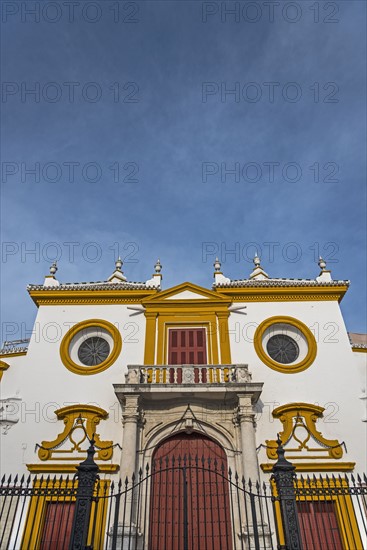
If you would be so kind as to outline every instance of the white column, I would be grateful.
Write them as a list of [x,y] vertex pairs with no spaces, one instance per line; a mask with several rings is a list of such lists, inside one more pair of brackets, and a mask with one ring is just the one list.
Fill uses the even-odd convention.
[[240,425],[242,448],[242,453],[244,476],[247,483],[249,478],[250,478],[253,484],[259,481],[259,471],[256,447],[255,426],[255,414],[252,407],[251,396],[247,395],[238,395],[239,400],[238,407],[238,415],[237,417]]
[[131,480],[132,474],[136,472],[137,459],[138,425],[140,413],[139,408],[139,395],[126,395],[122,413],[123,423],[123,438],[120,471],[121,478],[123,482],[127,476],[130,482]]

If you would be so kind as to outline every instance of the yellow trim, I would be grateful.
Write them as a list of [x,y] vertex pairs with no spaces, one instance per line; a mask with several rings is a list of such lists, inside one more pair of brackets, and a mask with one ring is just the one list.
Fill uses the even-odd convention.
[[[339,532],[344,548],[356,550],[363,550],[363,546],[359,531],[358,524],[356,520],[353,504],[350,495],[319,495],[314,499],[312,494],[297,498],[298,502],[315,501],[333,501],[335,504],[335,512],[339,529]],[[348,483],[343,479],[330,480],[320,479],[315,480],[297,480],[298,487],[309,487],[312,491],[312,487],[348,487]]]
[[[316,428],[316,421],[323,416],[324,408],[319,406],[306,403],[292,403],[278,407],[272,411],[273,417],[279,419],[283,425],[283,431],[279,433],[279,437],[283,445],[292,438],[292,433],[295,426],[294,419],[300,419],[302,422],[298,425],[305,426],[309,433],[303,442],[295,438],[299,445],[296,449],[285,447],[285,451],[288,459],[293,463],[293,459],[322,459],[322,456],[312,456],[312,453],[317,452],[325,453],[327,457],[337,460],[343,456],[343,450],[338,440],[330,440],[325,438]],[[267,454],[269,459],[277,460],[278,456],[276,451],[278,446],[277,441],[273,440],[266,440]],[[320,448],[309,448],[308,444],[311,439],[311,435],[314,440],[320,443]],[[297,456],[289,453],[301,451],[305,449],[309,452],[308,456]]]
[[[30,548],[33,550],[39,550],[41,542],[41,535],[46,517],[47,502],[58,502],[58,496],[54,494],[51,490],[49,494],[40,496],[32,496],[25,523],[25,528],[21,544],[21,548]],[[95,511],[96,502],[92,501],[91,517],[92,519],[89,529],[87,545],[91,545],[93,533],[93,519],[95,516],[95,538],[94,540],[95,548],[103,548],[107,513],[107,499],[102,497],[101,502],[106,503],[99,506]],[[53,489],[58,487],[63,488],[70,488],[77,487],[77,482],[70,480],[63,479],[54,481],[48,479],[43,481],[39,480],[34,481],[33,488],[48,488]],[[98,494],[99,497],[108,496],[109,492],[110,480],[100,480],[98,485],[99,489]],[[69,496],[63,496],[60,502],[75,502],[75,498]]]
[[[114,325],[107,321],[99,319],[91,319],[75,324],[65,335],[60,346],[60,356],[63,363],[71,372],[81,375],[88,375],[97,374],[107,369],[115,362],[119,355],[122,347],[122,341],[121,336],[118,330]],[[93,367],[81,366],[74,362],[71,358],[69,353],[69,349],[71,342],[75,335],[81,331],[91,327],[101,328],[109,332],[114,342],[114,347],[107,359],[100,364]]]
[[144,364],[146,365],[151,364],[155,364],[155,355],[156,333],[156,321],[158,314],[157,312],[145,312],[146,322],[145,346],[144,359]]
[[285,288],[283,287],[233,287],[227,288],[219,287],[218,291],[221,295],[231,297],[232,302],[238,302],[285,301],[325,301],[336,300],[340,302],[348,289],[348,285],[340,285],[327,287],[321,286],[301,286]]
[[367,348],[357,348],[352,346],[352,350],[353,352],[362,353],[367,353]]
[[[302,322],[295,318],[287,316],[274,316],[262,322],[257,328],[254,337],[254,345],[256,353],[264,364],[276,371],[289,374],[301,372],[311,366],[311,365],[315,359],[317,351],[317,344],[314,336],[308,327]],[[298,329],[307,340],[308,350],[305,358],[301,361],[295,364],[289,364],[287,365],[276,362],[265,352],[262,343],[263,336],[266,330],[274,324],[288,324]]]
[[7,363],[1,360],[0,361],[0,382],[4,373],[9,367],[10,365]]
[[[32,473],[38,474],[41,473],[46,473],[65,474],[76,473],[76,468],[81,463],[75,463],[73,464],[26,464],[28,470]],[[120,468],[119,464],[102,464],[98,463],[100,473],[116,473]]]
[[27,354],[27,351],[21,351],[23,352],[18,351],[20,352],[11,352],[4,354],[0,354],[0,359],[5,359],[9,357],[23,356]]
[[[231,364],[230,340],[228,327],[229,307],[231,300],[222,296],[218,293],[190,283],[183,283],[146,299],[142,302],[146,309],[146,329],[144,365],[162,365],[167,364],[168,330],[174,327],[206,327],[208,352],[208,364]],[[197,294],[197,298],[176,299],[175,296],[187,291]]]
[[[347,482],[342,479],[336,479],[334,480],[329,478],[328,480],[324,479],[315,481],[310,479],[306,481],[305,479],[296,481],[299,487],[310,487],[310,492],[307,496],[297,497],[297,501],[303,502],[308,501],[335,501],[335,512],[339,529],[339,532],[344,549],[363,550],[363,546],[355,514],[352,500],[350,495],[312,495],[312,488],[321,487],[323,486],[328,488],[348,486]],[[282,517],[280,503],[276,497],[278,497],[277,488],[274,479],[271,479],[271,485],[272,493],[275,498],[274,505],[279,538],[279,547],[285,547],[285,541]]]
[[157,294],[158,290],[140,290],[126,289],[108,290],[101,288],[93,290],[57,290],[57,286],[55,289],[39,290],[30,290],[29,294],[37,306],[44,305],[69,305],[92,304],[131,304],[140,303],[145,298]]
[[[96,460],[111,460],[113,453],[113,441],[101,441],[99,434],[96,431],[101,419],[108,419],[108,413],[101,408],[89,405],[74,405],[59,409],[54,412],[59,420],[63,420],[65,426],[63,431],[53,441],[42,441],[38,453],[40,460],[45,461],[52,459],[57,460],[75,460],[75,453],[86,454],[86,450],[84,450],[79,446],[85,442],[86,438],[92,439],[93,436],[97,450]],[[80,425],[84,427],[86,433],[80,442],[73,440],[73,433],[76,429],[80,429]],[[67,442],[72,445],[65,450],[58,448]]]
[[[344,472],[353,471],[355,466],[355,462],[325,462],[321,463],[309,462],[305,462],[303,463],[292,463],[295,467],[297,472]],[[263,463],[259,465],[264,473],[272,473],[274,463]]]
[[[184,282],[177,285],[148,298],[144,299],[144,305],[155,302],[156,303],[162,302],[168,304],[172,301],[177,302],[181,301],[186,303],[190,302],[194,302],[199,299],[204,299],[206,302],[211,301],[231,304],[232,300],[226,297],[221,295],[221,292],[209,290],[205,288],[190,282]],[[183,299],[178,298],[173,300],[166,301],[167,299],[186,291],[188,291],[199,295],[199,298],[190,299],[190,298]]]

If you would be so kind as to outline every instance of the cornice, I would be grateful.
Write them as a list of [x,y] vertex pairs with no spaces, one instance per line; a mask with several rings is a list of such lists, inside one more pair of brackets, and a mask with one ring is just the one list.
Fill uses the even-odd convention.
[[140,303],[143,299],[156,294],[158,290],[137,290],[129,289],[109,290],[100,288],[95,290],[46,290],[28,290],[31,297],[37,306],[44,305],[66,305],[95,304],[129,304]]
[[[292,462],[292,464],[295,468],[297,472],[333,472],[340,471],[342,472],[353,471],[355,466],[355,462],[342,462],[338,463],[324,462],[320,463],[314,462],[308,462],[298,463]],[[266,473],[272,473],[275,462],[273,463],[264,463],[260,464],[262,471]]]
[[340,302],[348,289],[348,285],[316,286],[300,286],[285,287],[263,286],[259,287],[251,286],[246,287],[220,288],[220,293],[225,296],[230,296],[233,302],[250,302],[279,301],[336,301]]

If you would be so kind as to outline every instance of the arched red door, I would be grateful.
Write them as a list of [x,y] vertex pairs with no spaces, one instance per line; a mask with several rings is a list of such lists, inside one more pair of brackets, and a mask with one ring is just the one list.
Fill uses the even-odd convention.
[[232,550],[232,541],[229,490],[227,478],[227,459],[224,449],[217,443],[208,437],[198,433],[189,434],[179,433],[162,442],[157,448],[153,456],[153,470],[151,490],[150,511],[149,550]]

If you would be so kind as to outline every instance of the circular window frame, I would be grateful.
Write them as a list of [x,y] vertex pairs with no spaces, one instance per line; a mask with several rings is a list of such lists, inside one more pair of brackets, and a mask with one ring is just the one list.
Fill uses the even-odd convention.
[[[100,373],[110,367],[117,360],[122,348],[122,341],[121,336],[118,330],[114,325],[107,321],[99,319],[90,319],[90,320],[80,322],[73,326],[65,335],[62,340],[60,347],[60,357],[65,367],[72,372],[79,375],[92,375]],[[98,365],[89,367],[78,364],[70,357],[70,345],[77,334],[82,331],[91,328],[100,328],[109,333],[113,341],[113,347],[107,359]]]
[[[272,369],[279,372],[289,374],[298,373],[310,367],[316,358],[317,350],[317,346],[315,338],[310,329],[303,323],[296,318],[284,316],[274,316],[263,321],[256,329],[254,337],[254,345],[256,353],[263,363]],[[285,364],[277,362],[270,357],[263,345],[263,338],[266,331],[273,325],[277,325],[279,324],[290,325],[300,331],[307,343],[307,352],[305,356],[302,360],[295,363]]]

